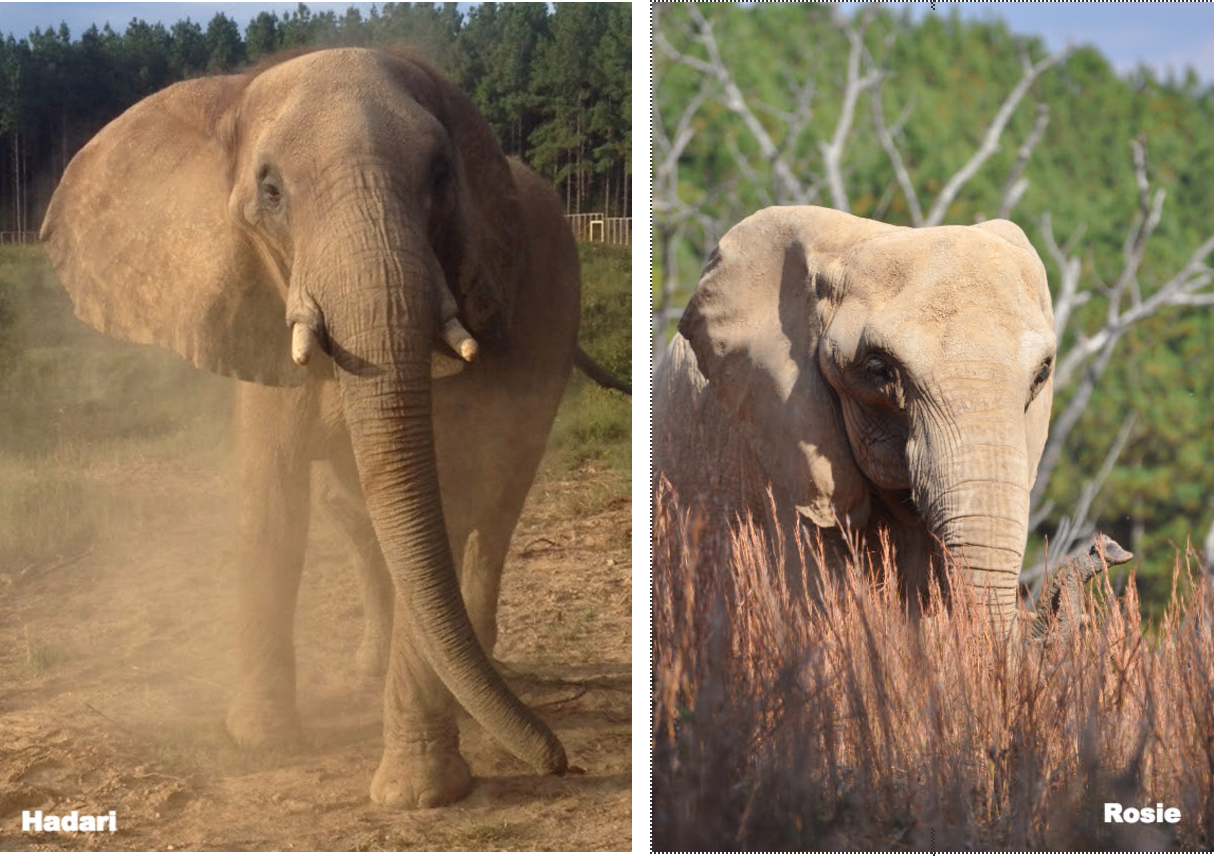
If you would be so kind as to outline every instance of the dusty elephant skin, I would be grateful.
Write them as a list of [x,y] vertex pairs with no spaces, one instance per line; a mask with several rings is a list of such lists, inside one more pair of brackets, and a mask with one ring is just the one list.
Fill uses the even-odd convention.
[[400,807],[439,806],[463,798],[471,787],[470,772],[458,749],[455,700],[504,745],[543,772],[564,772],[568,762],[557,738],[508,688],[489,663],[502,563],[570,370],[578,326],[579,280],[576,250],[555,194],[528,168],[508,160],[468,98],[422,62],[365,49],[312,52],[251,73],[182,82],[142,101],[101,131],[71,162],[52,200],[42,231],[54,266],[82,319],[112,336],[172,348],[202,368],[239,379],[238,434],[242,487],[239,616],[240,685],[228,716],[228,729],[241,744],[266,745],[292,740],[298,732],[292,623],[307,537],[311,462],[322,461],[331,473],[324,501],[357,553],[368,621],[357,664],[369,672],[386,671],[383,756],[370,790],[375,802]]
[[[1029,512],[1029,495],[1047,434],[1056,343],[1045,268],[1021,230],[1008,221],[917,229],[892,226],[819,207],[776,207],[760,211],[729,230],[713,252],[654,382],[654,474],[667,479],[683,505],[697,505],[713,516],[718,529],[747,511],[772,533],[790,534],[798,523],[823,534],[830,555],[842,556],[841,523],[867,535],[871,546],[881,525],[891,530],[903,587],[909,593],[924,591],[928,561],[941,545],[964,564],[976,596],[1006,628],[1012,628]],[[774,517],[766,496],[769,484],[775,501]]]

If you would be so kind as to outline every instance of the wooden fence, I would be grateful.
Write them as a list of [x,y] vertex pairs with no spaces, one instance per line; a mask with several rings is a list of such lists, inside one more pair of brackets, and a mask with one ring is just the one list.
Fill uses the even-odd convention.
[[30,244],[38,242],[38,233],[34,231],[0,231],[0,246],[7,245]]
[[567,221],[577,241],[587,243],[603,243],[614,245],[631,246],[631,232],[632,222],[630,217],[606,217],[601,213],[566,214]]

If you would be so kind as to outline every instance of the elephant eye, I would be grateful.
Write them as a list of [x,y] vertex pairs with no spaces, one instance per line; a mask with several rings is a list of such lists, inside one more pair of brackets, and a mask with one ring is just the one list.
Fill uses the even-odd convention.
[[261,190],[263,198],[268,204],[276,206],[281,202],[281,189],[277,184],[269,180],[263,180],[261,186]]
[[273,170],[267,166],[263,166],[258,172],[258,188],[262,203],[268,207],[275,208],[280,205],[282,198],[282,189],[280,180]]
[[888,358],[878,354],[871,354],[864,360],[864,370],[871,379],[882,384],[886,384],[895,380],[895,372]]
[[1031,403],[1037,396],[1051,376],[1053,365],[1053,356],[1046,359],[1034,377],[1027,402]]

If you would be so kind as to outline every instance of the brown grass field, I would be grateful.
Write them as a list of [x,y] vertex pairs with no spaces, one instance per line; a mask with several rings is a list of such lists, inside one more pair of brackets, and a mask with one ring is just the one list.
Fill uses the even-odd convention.
[[[654,515],[654,595],[653,850],[833,850],[870,849],[1121,850],[1208,849],[1214,846],[1214,595],[1204,569],[1182,555],[1177,559],[1172,600],[1164,614],[1146,622],[1140,611],[1132,576],[1122,597],[1115,596],[1104,574],[1092,582],[1078,633],[1052,633],[1047,644],[1005,642],[957,586],[947,607],[938,586],[919,620],[910,619],[897,591],[887,551],[851,562],[813,603],[770,569],[768,543],[751,527],[721,540],[660,497]],[[1179,823],[1105,823],[1104,803],[1180,808]],[[803,542],[774,547],[805,552],[815,548]]]

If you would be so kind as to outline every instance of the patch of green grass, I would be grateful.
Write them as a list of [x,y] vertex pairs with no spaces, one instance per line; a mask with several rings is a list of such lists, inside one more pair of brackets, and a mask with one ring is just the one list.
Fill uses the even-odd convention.
[[[631,399],[619,392],[600,388],[575,369],[560,408],[550,438],[543,471],[553,477],[568,477],[593,462],[617,473],[631,474]],[[623,380],[631,380],[631,257],[629,248],[582,244],[579,248],[582,270],[582,319],[579,342],[584,351],[598,364]]]
[[628,381],[631,375],[631,248],[592,244],[581,244],[579,248],[582,278],[582,313],[579,340],[584,350],[601,366],[619,378]]
[[36,574],[41,564],[52,564],[109,536],[115,511],[111,480],[151,456],[220,448],[223,441],[232,397],[230,383],[195,370],[179,357],[161,349],[122,343],[98,333],[74,317],[67,294],[54,275],[40,247],[0,247],[0,572]]
[[146,442],[173,435],[201,417],[227,413],[231,398],[231,383],[196,370],[184,360],[163,349],[120,342],[95,331],[74,317],[70,302],[38,246],[0,248],[0,341],[6,344],[0,354],[0,455],[36,458],[68,446],[124,439]]

